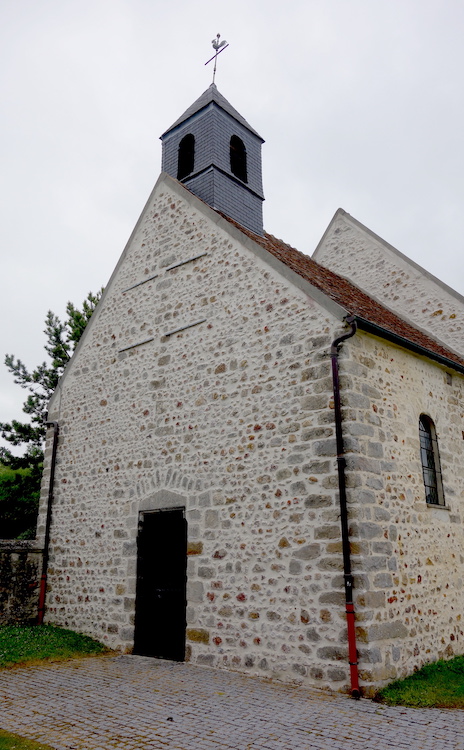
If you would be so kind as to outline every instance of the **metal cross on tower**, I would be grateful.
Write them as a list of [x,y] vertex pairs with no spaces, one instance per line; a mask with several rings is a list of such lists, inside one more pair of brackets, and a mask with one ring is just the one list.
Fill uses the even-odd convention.
[[218,32],[216,39],[212,39],[212,45],[215,50],[214,56],[209,59],[205,64],[206,65],[214,60],[213,78],[212,83],[215,83],[215,78],[217,63],[217,58],[218,54],[226,49],[229,45],[226,40],[220,41],[220,35]]

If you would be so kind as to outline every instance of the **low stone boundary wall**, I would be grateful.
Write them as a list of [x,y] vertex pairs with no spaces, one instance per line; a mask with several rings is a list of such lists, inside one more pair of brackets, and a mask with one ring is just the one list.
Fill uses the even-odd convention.
[[37,541],[0,540],[0,625],[22,625],[33,624],[37,621],[38,602],[43,550],[37,546]]

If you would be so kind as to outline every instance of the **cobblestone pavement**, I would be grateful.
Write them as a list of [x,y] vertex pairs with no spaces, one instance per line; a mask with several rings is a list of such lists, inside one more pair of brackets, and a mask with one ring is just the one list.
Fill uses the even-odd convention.
[[347,697],[299,687],[286,686],[234,673],[135,656],[85,658],[63,663],[33,666],[0,672],[0,727],[49,744],[57,750],[143,750],[147,749],[178,750],[372,750],[400,749],[417,750],[464,750],[464,711],[412,709],[384,707],[366,700],[355,701]]

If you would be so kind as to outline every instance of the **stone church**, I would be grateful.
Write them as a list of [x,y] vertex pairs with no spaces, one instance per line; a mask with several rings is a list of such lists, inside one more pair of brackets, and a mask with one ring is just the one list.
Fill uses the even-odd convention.
[[177,660],[366,695],[431,660],[463,653],[464,373],[464,299],[339,209],[311,259],[262,230],[261,137],[212,85],[162,136],[162,171],[99,304],[52,399],[38,536],[46,550],[45,620],[92,635],[119,651]]

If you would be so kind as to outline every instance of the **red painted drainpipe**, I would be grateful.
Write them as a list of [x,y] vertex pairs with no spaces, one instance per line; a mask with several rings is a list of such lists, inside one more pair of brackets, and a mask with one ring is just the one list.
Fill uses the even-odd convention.
[[56,460],[57,448],[59,433],[59,425],[57,421],[45,422],[47,427],[53,426],[54,431],[49,485],[44,544],[42,563],[42,569],[40,585],[37,624],[42,625],[45,611],[45,604],[47,580],[47,574],[49,555],[50,532],[52,513],[54,483]]
[[346,463],[343,440],[338,358],[339,348],[344,341],[355,335],[357,328],[355,316],[351,316],[344,319],[351,327],[351,331],[334,340],[331,346],[331,353],[335,420],[338,479],[343,558],[345,595],[345,603],[347,623],[351,691],[351,696],[358,699],[361,695],[359,684],[355,624],[355,612],[353,598],[353,576],[351,570],[351,562],[346,491],[345,467]]

